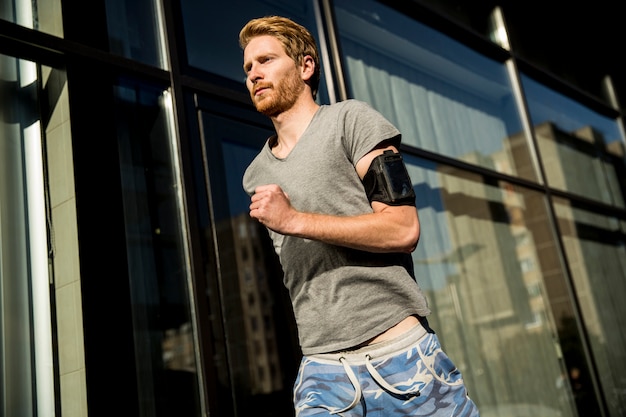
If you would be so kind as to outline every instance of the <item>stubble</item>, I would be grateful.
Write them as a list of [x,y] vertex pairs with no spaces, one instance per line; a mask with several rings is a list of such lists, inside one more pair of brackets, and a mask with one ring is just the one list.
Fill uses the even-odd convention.
[[293,106],[304,89],[304,85],[301,79],[295,71],[293,71],[281,81],[275,84],[271,83],[266,86],[270,89],[262,95],[257,97],[251,94],[251,97],[257,111],[269,117],[274,117],[288,110]]

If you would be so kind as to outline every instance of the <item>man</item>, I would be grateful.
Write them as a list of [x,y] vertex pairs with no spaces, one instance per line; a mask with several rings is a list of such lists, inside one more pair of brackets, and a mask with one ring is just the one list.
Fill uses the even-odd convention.
[[382,416],[476,416],[479,412],[468,396],[460,373],[441,349],[437,337],[424,319],[430,312],[425,298],[415,280],[411,255],[418,243],[420,228],[412,185],[398,151],[401,133],[381,115],[366,104],[355,100],[320,106],[315,101],[320,75],[319,57],[315,41],[307,29],[287,18],[270,16],[249,21],[240,32],[239,41],[243,50],[246,85],[255,108],[270,118],[276,131],[247,169],[243,179],[243,187],[251,197],[250,216],[267,227],[284,271],[284,282],[289,291],[295,315],[303,357],[294,388],[294,404],[297,416]]

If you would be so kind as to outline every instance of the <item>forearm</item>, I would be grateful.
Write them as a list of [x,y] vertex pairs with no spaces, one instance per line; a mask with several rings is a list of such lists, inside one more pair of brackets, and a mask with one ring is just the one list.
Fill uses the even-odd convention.
[[398,252],[411,253],[416,247],[419,238],[420,228],[415,207],[409,206],[403,206],[361,215],[348,217],[311,213],[294,212],[292,217],[284,225],[284,230],[280,233],[324,242],[331,244],[372,252]]
[[321,241],[331,244],[373,252],[413,252],[419,239],[420,229],[417,211],[414,206],[390,206],[376,201],[372,202],[372,212],[354,216],[343,216],[297,211],[290,203],[288,197],[279,186],[272,184],[258,187],[251,199],[250,216],[256,219],[270,229],[280,234]]

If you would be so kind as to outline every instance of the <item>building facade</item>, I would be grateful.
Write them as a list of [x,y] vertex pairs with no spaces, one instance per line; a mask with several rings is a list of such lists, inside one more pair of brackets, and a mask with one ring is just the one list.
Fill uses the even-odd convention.
[[2,0],[0,10],[0,415],[8,417],[53,416],[293,416],[291,390],[301,356],[289,298],[282,284],[282,273],[266,231],[248,216],[249,200],[241,186],[243,171],[273,131],[270,121],[255,111],[246,92],[237,32],[250,18],[273,14],[285,15],[310,28],[318,40],[322,58],[322,78],[318,100],[321,105],[353,98],[368,102],[402,130],[402,149],[415,189],[422,228],[421,241],[413,255],[416,276],[434,313],[428,319],[461,372],[483,417],[613,417],[626,416],[626,176],[624,117],[625,76],[612,59],[620,53],[614,40],[577,36],[577,27],[588,27],[598,16],[614,21],[601,2],[577,13],[578,24],[564,25],[576,10],[549,10],[541,2],[465,2],[426,0],[233,0],[225,3],[206,0]]

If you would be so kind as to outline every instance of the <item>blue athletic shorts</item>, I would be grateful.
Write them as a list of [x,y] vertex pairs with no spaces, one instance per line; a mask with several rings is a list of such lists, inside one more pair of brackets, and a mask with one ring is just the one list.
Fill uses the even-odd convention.
[[477,407],[469,397],[460,372],[443,351],[436,335],[419,325],[404,334],[391,340],[344,352],[303,356],[294,386],[294,404],[297,417],[320,416],[367,417],[411,416],[448,417],[454,416],[475,417],[480,416]]

